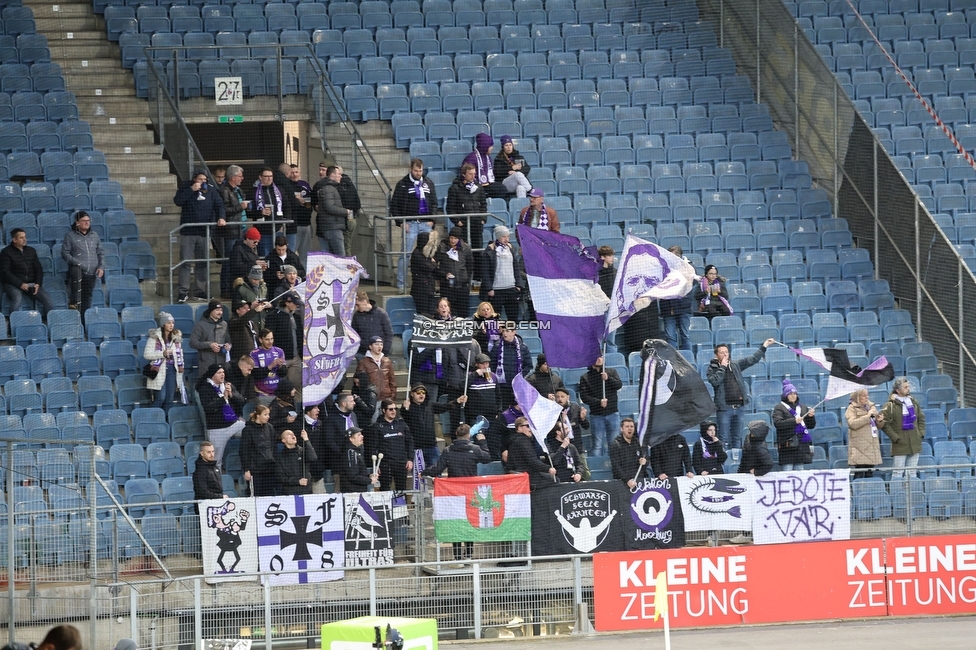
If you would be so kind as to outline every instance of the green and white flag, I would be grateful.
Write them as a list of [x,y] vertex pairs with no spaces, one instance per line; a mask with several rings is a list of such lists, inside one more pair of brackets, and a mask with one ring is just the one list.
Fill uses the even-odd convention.
[[509,475],[435,479],[433,515],[436,539],[442,542],[479,542],[529,540],[531,536],[531,511],[528,474],[513,474]]

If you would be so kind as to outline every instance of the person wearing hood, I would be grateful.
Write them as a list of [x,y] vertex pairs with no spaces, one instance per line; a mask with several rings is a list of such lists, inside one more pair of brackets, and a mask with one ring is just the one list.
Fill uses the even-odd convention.
[[723,466],[727,459],[727,454],[721,441],[717,435],[717,426],[715,422],[705,421],[700,424],[700,439],[695,442],[692,454],[692,464],[696,473],[700,475],[720,474],[724,472]]
[[496,178],[494,171],[494,164],[491,155],[493,150],[494,140],[488,133],[478,133],[475,138],[475,150],[468,154],[463,161],[462,165],[469,164],[475,168],[476,172],[475,181],[484,188],[487,198],[508,198],[510,193],[504,184]]
[[384,309],[377,306],[375,301],[370,299],[366,291],[358,291],[356,295],[355,308],[352,318],[352,327],[359,335],[361,339],[358,353],[362,355],[367,353],[370,339],[377,335],[384,340],[383,354],[388,354],[392,353],[393,331],[391,321],[388,314]]
[[742,447],[742,454],[738,472],[743,473],[748,473],[758,476],[763,476],[772,470],[773,463],[765,441],[769,431],[769,425],[761,420],[754,420],[747,423],[748,433]]
[[288,378],[281,378],[275,392],[275,397],[270,406],[270,421],[277,437],[286,429],[304,426],[301,422],[295,424],[299,417],[298,410],[295,403],[297,392],[295,385]]
[[174,197],[174,203],[181,208],[180,225],[180,252],[183,262],[179,271],[179,293],[178,302],[186,302],[190,297],[190,272],[192,266],[195,279],[197,297],[207,296],[207,282],[209,271],[207,260],[209,256],[210,242],[208,235],[215,236],[218,232],[216,227],[211,227],[208,233],[208,225],[222,227],[227,225],[225,218],[226,212],[223,200],[218,190],[210,187],[207,173],[203,170],[198,170],[193,173],[193,177],[180,187]]
[[494,170],[496,178],[500,180],[507,190],[519,198],[525,198],[532,187],[528,179],[530,168],[524,158],[514,146],[512,136],[504,135],[500,139],[502,149],[494,159]]
[[383,353],[384,341],[382,337],[373,335],[369,340],[366,353],[356,366],[355,374],[364,373],[369,376],[369,380],[376,388],[378,401],[395,399],[397,390],[395,372],[392,360]]
[[[424,161],[418,157],[410,160],[410,171],[395,185],[390,201],[389,210],[392,217],[398,218],[394,223],[403,228],[403,253],[408,253],[413,250],[420,234],[433,231],[434,219],[420,220],[406,220],[402,217],[431,216],[439,214],[439,205],[434,185],[424,173]],[[398,286],[402,293],[405,287],[406,273],[406,255],[398,259],[397,276]]]
[[364,435],[361,428],[353,426],[348,428],[345,432],[345,446],[340,471],[341,480],[344,492],[356,492],[360,493],[368,491],[371,486],[374,490],[379,488],[379,482],[377,473],[371,473],[368,468],[364,453]]
[[[446,209],[447,215],[482,215],[487,212],[486,196],[484,187],[476,181],[476,168],[468,162],[461,166],[459,174],[454,180],[448,191]],[[482,216],[475,216],[470,218],[470,242],[473,249],[483,249],[483,230],[487,219]],[[451,218],[452,226],[460,227],[464,233],[463,239],[469,239],[468,229],[469,218]]]
[[410,260],[411,282],[411,295],[414,300],[416,313],[426,316],[432,315],[435,309],[436,299],[436,286],[438,267],[436,259],[436,253],[438,249],[439,237],[437,231],[421,232],[416,238],[416,245],[411,254]]
[[537,356],[534,372],[527,377],[528,382],[543,396],[551,400],[555,400],[555,395],[557,390],[565,388],[563,381],[548,365],[546,356],[543,352]]
[[527,280],[524,267],[524,262],[518,247],[510,242],[510,230],[501,224],[493,229],[494,240],[487,245],[481,257],[482,266],[479,299],[490,302],[494,311],[499,314],[504,310],[506,318],[511,321],[520,321],[520,302],[527,289]]
[[561,230],[557,211],[551,207],[547,206],[544,201],[545,195],[541,189],[535,188],[528,193],[529,205],[522,209],[517,224],[557,233]]
[[[74,224],[65,235],[62,242],[62,257],[68,265],[67,281],[69,308],[78,310],[83,318],[88,308],[90,308],[92,295],[96,281],[104,276],[104,252],[98,233],[91,228],[92,220],[87,212],[80,210],[74,215]],[[186,284],[189,285],[189,267],[185,265],[181,267],[180,275],[187,274]],[[205,275],[199,277],[205,280]]]
[[215,363],[225,363],[229,361],[229,353],[231,346],[227,321],[223,320],[223,304],[215,299],[210,301],[200,320],[195,323],[191,333],[190,346],[198,352],[198,367],[207,367]]
[[327,168],[326,175],[318,194],[317,201],[318,210],[317,221],[317,234],[320,240],[322,250],[337,256],[345,256],[345,248],[343,236],[348,220],[353,218],[353,211],[343,207],[339,187],[341,179],[341,172],[338,167],[333,165]]
[[245,425],[242,414],[245,402],[243,398],[226,379],[223,367],[217,363],[212,363],[195,385],[205,416],[207,438],[215,447],[215,460],[218,468],[222,468],[223,456],[227,443],[231,437],[241,435]]
[[160,312],[158,316],[159,329],[151,328],[148,333],[148,339],[143,356],[156,371],[156,376],[147,379],[146,389],[154,392],[153,407],[164,409],[167,413],[173,403],[178,389],[182,399],[185,394],[183,386],[185,365],[182,347],[182,334],[175,326],[175,318],[167,312]]
[[464,240],[465,232],[460,228],[456,226],[450,230],[448,240],[441,243],[436,256],[438,264],[438,275],[440,282],[441,295],[447,298],[458,313],[468,313],[469,305],[471,273],[474,267],[474,259],[472,249]]
[[812,440],[809,430],[816,426],[815,412],[813,408],[806,409],[800,403],[797,391],[789,379],[784,379],[781,402],[775,406],[770,419],[776,431],[776,444],[779,451],[779,462],[782,470],[803,470],[805,463],[812,462],[811,444]]

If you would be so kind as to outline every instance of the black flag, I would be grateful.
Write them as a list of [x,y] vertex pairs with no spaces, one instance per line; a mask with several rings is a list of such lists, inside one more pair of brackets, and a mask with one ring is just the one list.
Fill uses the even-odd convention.
[[[644,342],[641,352],[642,364],[640,379],[640,396],[638,420],[638,430],[643,447],[652,447],[678,432],[698,424],[715,412],[715,405],[699,373],[686,359],[665,341],[658,339],[649,339]],[[650,380],[652,368],[654,381]]]

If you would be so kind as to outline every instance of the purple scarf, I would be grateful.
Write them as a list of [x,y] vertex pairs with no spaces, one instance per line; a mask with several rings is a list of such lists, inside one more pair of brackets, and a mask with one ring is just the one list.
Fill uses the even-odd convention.
[[429,214],[430,212],[428,208],[426,197],[430,190],[423,177],[419,180],[415,180],[411,177],[413,184],[413,188],[409,191],[416,196],[418,200],[418,214],[423,215]]
[[[498,361],[496,371],[496,375],[500,383],[506,383],[511,384],[512,380],[506,378],[504,366],[504,361],[505,343],[503,340],[500,345]],[[516,374],[520,374],[522,370],[523,366],[521,347],[521,341],[517,338],[512,341],[515,345],[516,357]]]
[[[707,307],[713,297],[711,294],[711,285],[709,285],[707,279],[703,275],[699,281],[701,291],[705,293],[705,297],[701,300],[700,305],[703,307]],[[730,315],[734,313],[728,301],[724,297],[719,294],[719,295],[714,296],[714,298],[722,302],[726,307]],[[717,279],[715,285],[720,285],[720,283]]]
[[[798,437],[801,443],[809,443],[813,441],[809,434],[807,428],[803,422],[795,425],[795,433]],[[785,400],[783,405],[786,405],[787,409],[795,419],[800,414],[802,406],[798,402],[795,407],[791,407]]]
[[[274,208],[272,217],[276,216],[281,217],[283,214],[283,207],[282,196],[280,191],[274,183],[269,187],[273,190],[274,196]],[[259,213],[266,207],[264,185],[259,182],[256,188],[255,199],[255,210]],[[262,215],[259,219],[265,219]]]

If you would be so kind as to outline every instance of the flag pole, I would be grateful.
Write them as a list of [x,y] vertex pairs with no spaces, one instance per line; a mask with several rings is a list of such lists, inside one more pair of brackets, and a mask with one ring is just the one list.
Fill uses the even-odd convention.
[[[651,396],[647,423],[645,431],[641,432],[642,437],[641,442],[642,447],[646,445],[647,432],[651,430],[653,426],[653,421],[657,389],[656,380],[655,382],[657,360],[655,356],[651,361],[649,370],[650,378],[646,377],[648,373],[645,373],[645,381],[651,381]],[[648,445],[647,450],[647,457],[650,458],[650,448]]]
[[[606,358],[605,360],[606,352],[606,340],[604,340],[602,348],[601,357],[603,360],[603,371],[601,372],[606,372]],[[602,399],[607,399],[606,394],[606,381],[601,378],[602,390]]]
[[412,361],[414,350],[412,345],[410,345],[409,353],[408,358],[408,372],[406,386],[407,394],[408,399],[411,388]]
[[[468,386],[469,380],[470,366],[471,354],[471,349],[469,345],[467,352],[467,357],[464,387],[463,395],[467,395]],[[465,423],[465,404],[460,404],[460,421]]]

